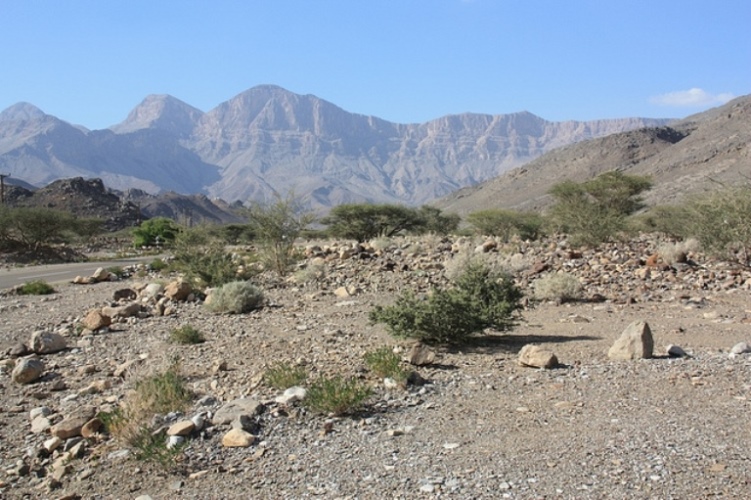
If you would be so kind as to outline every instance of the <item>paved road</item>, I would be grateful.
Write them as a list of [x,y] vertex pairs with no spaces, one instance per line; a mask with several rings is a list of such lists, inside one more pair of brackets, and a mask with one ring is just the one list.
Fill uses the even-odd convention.
[[23,283],[36,280],[41,280],[51,283],[58,283],[71,282],[77,275],[86,276],[92,275],[97,268],[102,267],[107,268],[117,266],[126,266],[145,261],[153,260],[154,256],[148,257],[91,262],[44,265],[0,270],[0,290],[10,288]]

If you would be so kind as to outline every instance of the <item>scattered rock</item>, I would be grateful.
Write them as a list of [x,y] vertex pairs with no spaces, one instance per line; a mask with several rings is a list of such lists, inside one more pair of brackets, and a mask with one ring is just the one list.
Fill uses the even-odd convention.
[[13,381],[19,384],[28,384],[38,380],[41,376],[45,369],[45,365],[41,360],[34,358],[23,358],[17,362],[11,374]]
[[232,421],[241,416],[253,417],[263,412],[266,406],[256,400],[248,398],[241,398],[229,402],[220,407],[216,412],[212,419],[213,425],[219,425],[230,424]]
[[436,358],[436,354],[434,350],[428,346],[427,346],[419,342],[413,345],[408,355],[408,360],[410,364],[417,366],[426,366],[434,363]]
[[303,400],[307,393],[306,389],[302,387],[294,386],[286,389],[282,395],[278,396],[275,400],[278,404],[288,405],[294,402]]
[[37,354],[49,354],[61,351],[67,348],[67,342],[64,336],[57,333],[39,330],[32,333],[29,345],[32,351]]
[[165,287],[164,292],[164,296],[171,300],[178,301],[185,301],[192,292],[192,289],[189,283],[181,281],[175,281],[170,283]]
[[188,436],[196,429],[195,423],[191,420],[183,420],[175,423],[170,426],[167,431],[167,436]]
[[225,447],[249,447],[255,442],[256,438],[254,435],[241,429],[233,428],[222,437],[222,445]]
[[653,339],[650,327],[645,321],[635,321],[628,326],[608,351],[608,358],[615,360],[633,360],[638,359],[651,358],[653,354]]
[[669,357],[689,357],[685,350],[681,347],[676,345],[670,345],[666,346],[666,352]]
[[556,367],[559,363],[557,357],[553,352],[538,345],[532,344],[527,344],[520,350],[518,358],[518,363],[523,366],[548,369]]
[[110,316],[105,315],[99,310],[91,310],[85,317],[82,321],[83,326],[89,330],[96,331],[100,329],[111,325],[112,321]]

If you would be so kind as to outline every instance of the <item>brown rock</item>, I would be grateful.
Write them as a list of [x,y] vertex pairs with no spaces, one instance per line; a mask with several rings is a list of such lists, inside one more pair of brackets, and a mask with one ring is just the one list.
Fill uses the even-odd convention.
[[608,351],[608,358],[615,360],[632,360],[652,357],[654,344],[653,339],[649,325],[643,321],[635,321],[628,326]]
[[556,367],[559,364],[556,356],[552,351],[545,349],[538,345],[528,344],[523,347],[519,352],[518,363],[523,366],[548,369]]
[[81,435],[83,426],[89,421],[89,417],[69,417],[54,425],[50,429],[50,434],[63,440],[73,437]]
[[226,447],[250,447],[255,441],[256,437],[248,432],[238,428],[233,428],[222,437],[222,445]]
[[101,311],[103,315],[109,316],[111,318],[126,318],[130,317],[137,316],[141,309],[141,305],[135,301],[131,303],[117,307],[103,307]]
[[191,286],[186,282],[179,281],[175,281],[170,283],[165,287],[164,292],[164,296],[171,300],[178,301],[185,301],[192,292]]
[[97,310],[91,310],[82,321],[83,326],[90,330],[95,331],[108,326],[111,325],[111,317],[104,315],[101,311]]
[[41,376],[45,368],[44,364],[41,360],[34,358],[25,358],[18,361],[12,371],[12,379],[19,384],[27,384],[38,380]]
[[421,343],[415,343],[411,349],[409,355],[409,361],[412,365],[421,366],[429,365],[435,362],[436,354],[434,350],[427,346]]
[[81,436],[87,439],[91,438],[95,435],[103,428],[104,424],[102,420],[96,417],[86,422],[81,429]]
[[195,429],[195,423],[190,420],[183,420],[173,424],[168,428],[167,433],[170,436],[189,436]]

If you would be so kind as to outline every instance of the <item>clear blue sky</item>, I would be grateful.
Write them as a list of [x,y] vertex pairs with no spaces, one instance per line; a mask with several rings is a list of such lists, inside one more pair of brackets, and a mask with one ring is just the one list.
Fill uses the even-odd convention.
[[0,0],[0,110],[24,100],[59,118],[94,129],[118,123],[148,94],[169,94],[205,111],[258,84],[276,84],[299,94],[313,94],[350,111],[404,123],[421,122],[448,114],[471,112],[498,114],[527,110],[549,120],[582,120],[631,116],[682,117],[720,104],[732,97],[751,93],[751,0],[240,0],[236,1],[148,0]]

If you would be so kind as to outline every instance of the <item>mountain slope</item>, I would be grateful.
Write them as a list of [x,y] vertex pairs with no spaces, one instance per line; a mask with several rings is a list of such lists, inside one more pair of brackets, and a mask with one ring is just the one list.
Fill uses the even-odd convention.
[[629,174],[651,176],[655,185],[644,197],[649,204],[662,204],[676,202],[688,194],[712,189],[721,184],[730,184],[748,181],[751,174],[751,159],[748,154],[751,140],[751,96],[744,96],[720,107],[687,118],[665,127],[640,129],[578,143],[555,150],[527,164],[477,186],[463,189],[435,202],[437,207],[463,214],[486,208],[542,209],[552,201],[547,193],[554,184],[568,179],[581,182],[604,172],[617,169]]
[[107,130],[89,131],[74,127],[27,104],[14,105],[0,115],[0,168],[38,187],[63,176],[101,177],[108,186],[121,190],[136,188],[152,193],[163,191],[204,194],[229,200],[269,199],[274,194],[293,190],[313,208],[325,208],[345,202],[384,202],[421,204],[465,186],[473,185],[527,162],[559,146],[649,125],[664,125],[667,120],[629,119],[582,122],[550,122],[527,112],[500,115],[466,114],[447,116],[421,124],[396,124],[374,117],[350,113],[313,95],[298,95],[276,86],[268,85],[251,88],[205,113],[166,94],[146,97],[123,122]]

